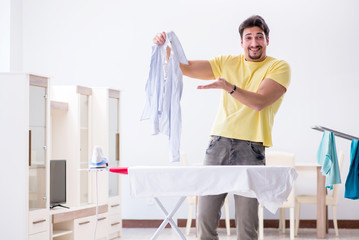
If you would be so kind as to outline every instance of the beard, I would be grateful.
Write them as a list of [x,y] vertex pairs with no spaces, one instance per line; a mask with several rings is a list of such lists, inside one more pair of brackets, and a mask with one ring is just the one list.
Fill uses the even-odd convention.
[[248,51],[248,57],[252,60],[257,60],[261,58],[263,54],[262,52],[257,55],[251,55],[250,52],[250,48]]
[[[262,46],[258,45],[250,47],[246,48],[248,49],[248,56],[249,60],[256,61],[256,60],[260,60],[263,56],[264,52],[263,52],[264,50]],[[258,49],[254,54],[252,53],[251,52],[252,49]]]
[[253,60],[257,60],[261,58],[262,56],[262,54],[256,55],[258,56],[253,56],[249,54],[248,53],[249,58]]

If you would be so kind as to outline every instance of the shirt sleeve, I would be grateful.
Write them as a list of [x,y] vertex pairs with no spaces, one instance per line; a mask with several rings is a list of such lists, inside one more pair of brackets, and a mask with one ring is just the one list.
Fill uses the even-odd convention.
[[267,78],[269,78],[277,82],[283,86],[287,89],[289,87],[291,76],[291,72],[289,64],[285,61],[283,60],[279,60],[281,61],[277,61],[270,67],[269,72],[266,77]]
[[218,77],[222,77],[222,70],[224,65],[228,58],[228,56],[216,56],[209,60],[209,62],[211,66],[213,73],[215,77],[216,80]]

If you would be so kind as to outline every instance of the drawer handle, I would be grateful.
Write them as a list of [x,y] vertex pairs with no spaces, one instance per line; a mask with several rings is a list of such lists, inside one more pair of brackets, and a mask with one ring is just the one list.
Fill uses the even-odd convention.
[[79,225],[83,225],[91,223],[89,222],[91,221],[87,221],[79,223]]
[[40,220],[32,222],[33,224],[37,224],[41,223],[46,222],[46,219],[41,219],[43,220]]
[[113,204],[115,205],[111,205],[111,207],[117,207],[121,205],[119,204]]
[[101,221],[106,219],[106,217],[101,217],[103,218],[99,218],[98,221]]
[[120,224],[120,222],[115,222],[117,223],[112,223],[111,226],[114,226]]

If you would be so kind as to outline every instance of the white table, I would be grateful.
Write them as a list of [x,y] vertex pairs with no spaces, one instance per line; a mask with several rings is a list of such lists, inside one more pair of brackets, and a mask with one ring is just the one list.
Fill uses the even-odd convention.
[[[215,195],[225,193],[231,193],[248,197],[257,198],[259,202],[271,212],[275,212],[280,205],[287,200],[297,175],[295,169],[291,167],[263,166],[193,166],[171,167],[166,166],[162,167],[152,167],[129,167],[128,171],[130,182],[131,195],[134,197],[153,197],[156,203],[165,216],[164,220],[151,239],[156,239],[165,226],[170,223],[171,227],[176,231],[181,239],[186,239],[175,223],[172,218],[187,196],[194,196]],[[175,207],[171,212],[168,213],[158,198],[167,196],[174,196],[179,198]]]
[[316,219],[317,225],[317,237],[318,239],[322,239],[326,238],[327,226],[327,218],[326,197],[325,176],[322,175],[321,170],[321,166],[315,163],[308,163],[296,162],[295,164],[295,168],[298,173],[299,177],[314,176],[316,173],[317,183],[317,221]]

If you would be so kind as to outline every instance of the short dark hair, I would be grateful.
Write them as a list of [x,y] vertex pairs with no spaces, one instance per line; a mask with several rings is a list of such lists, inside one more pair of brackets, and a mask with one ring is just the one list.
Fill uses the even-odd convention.
[[239,31],[241,39],[243,39],[243,33],[244,29],[252,27],[257,27],[261,28],[264,32],[266,37],[270,36],[269,35],[270,30],[265,21],[261,16],[257,15],[254,15],[248,18],[240,24],[239,29]]

